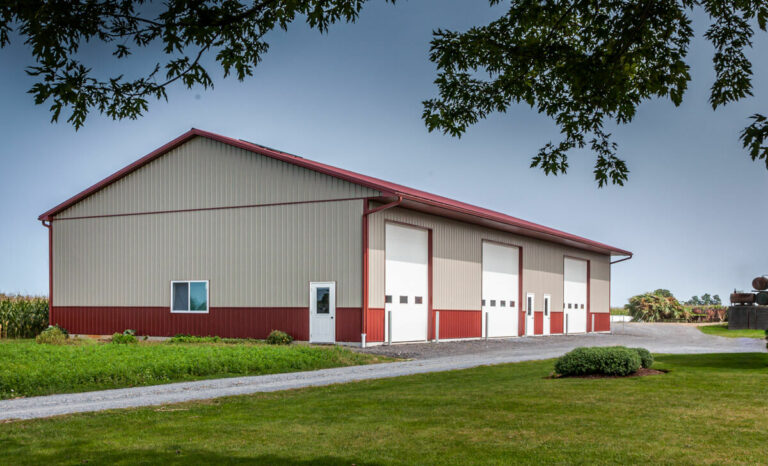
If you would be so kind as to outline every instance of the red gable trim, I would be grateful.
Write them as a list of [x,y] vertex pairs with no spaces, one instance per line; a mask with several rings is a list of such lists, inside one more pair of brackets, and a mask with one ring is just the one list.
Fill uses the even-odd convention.
[[440,207],[455,211],[572,241],[620,255],[632,255],[629,251],[617,248],[490,210],[386,181],[299,157],[240,140],[193,128],[170,142],[44,213],[39,216],[39,220],[48,220],[80,201],[138,169],[191,139],[197,136],[204,137],[252,152],[325,174],[379,191],[385,196],[401,196],[412,201]]
[[215,140],[236,147],[263,155],[349,181],[356,184],[361,184],[380,191],[385,195],[393,195],[387,189],[374,183],[374,179],[352,172],[262,147],[258,145],[193,128],[170,142],[74,196],[39,216],[38,220],[47,220],[114,182],[133,172],[193,138],[199,136]]

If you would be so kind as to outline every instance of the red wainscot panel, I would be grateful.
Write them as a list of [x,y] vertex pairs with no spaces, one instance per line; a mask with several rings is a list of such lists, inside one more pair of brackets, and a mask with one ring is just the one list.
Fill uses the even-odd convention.
[[361,327],[361,318],[362,316],[360,308],[336,308],[336,321],[335,325],[336,335],[336,341],[341,342],[361,342],[361,337],[360,331]]
[[592,316],[594,316],[594,323],[595,329],[592,331],[601,332],[607,332],[611,330],[610,323],[610,313],[592,313]]
[[379,309],[369,308],[366,323],[366,338],[367,342],[383,342],[385,333],[385,309]]
[[482,311],[450,310],[437,310],[440,316],[439,329],[439,339],[480,338],[482,335]]
[[309,340],[309,312],[307,308],[211,308],[209,313],[171,313],[168,307],[118,307],[56,306],[50,321],[76,334],[106,335],[129,329],[136,330],[138,335],[162,336],[172,336],[178,334],[187,334],[205,336],[218,336],[232,338],[264,338],[273,330],[285,331],[297,340]]
[[550,334],[561,334],[565,331],[563,329],[564,323],[564,311],[554,312],[554,311],[550,313]]
[[537,335],[543,335],[543,320],[544,318],[543,311],[534,311],[534,334]]

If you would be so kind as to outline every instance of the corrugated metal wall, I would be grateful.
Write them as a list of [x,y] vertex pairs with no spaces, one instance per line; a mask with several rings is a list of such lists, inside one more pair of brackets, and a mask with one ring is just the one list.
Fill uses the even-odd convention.
[[329,202],[235,209],[53,221],[54,254],[54,306],[170,306],[170,280],[210,279],[210,307],[307,307],[309,281],[337,281],[337,307],[361,307],[361,228],[362,200]]
[[366,327],[367,341],[374,342],[379,342],[384,341],[385,331],[385,319],[386,313],[385,309],[380,309],[368,308],[368,317],[366,321]]
[[360,342],[361,338],[362,316],[361,308],[345,308],[339,307],[336,309],[335,330],[335,337],[336,341],[347,342]]
[[[565,254],[591,260],[591,312],[609,312],[609,283],[610,257],[536,239],[516,235],[401,208],[394,208],[372,214],[369,219],[369,307],[384,308],[384,270],[385,264],[384,245],[385,223],[388,219],[433,229],[433,309],[460,310],[480,310],[482,269],[481,265],[482,239],[517,245],[523,247],[523,294],[533,292],[540,297],[546,294],[551,295],[552,310],[563,310],[563,271]],[[543,303],[543,299],[536,299],[537,303]]]
[[441,310],[439,312],[440,317],[439,324],[439,338],[444,339],[469,338],[480,338],[482,335],[483,316],[481,311],[463,311]]
[[550,312],[550,334],[560,334],[564,332],[564,311],[556,312]]
[[379,192],[339,179],[202,137],[196,137],[87,198],[56,216],[56,218],[189,209],[330,199],[376,196]]
[[[135,330],[138,335],[169,336],[184,334],[238,338],[266,338],[271,331],[277,329],[288,333],[297,340],[307,340],[309,336],[309,312],[306,307],[290,308],[285,307],[277,308],[213,308],[209,314],[190,314],[170,313],[168,306],[156,307],[125,307],[121,306],[99,307],[75,307],[53,306],[50,322],[77,334],[108,335],[128,329]],[[359,332],[357,339],[349,341],[359,341]]]

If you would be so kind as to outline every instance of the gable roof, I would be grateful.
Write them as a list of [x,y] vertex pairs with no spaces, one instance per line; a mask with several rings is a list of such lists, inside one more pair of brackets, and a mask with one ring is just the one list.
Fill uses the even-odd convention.
[[524,235],[538,237],[550,237],[563,243],[586,249],[617,255],[632,256],[631,252],[494,211],[455,200],[321,163],[252,143],[193,128],[170,142],[40,215],[38,219],[42,221],[49,221],[58,214],[89,196],[142,167],[195,137],[204,137],[252,152],[380,191],[383,197],[398,197],[411,203],[422,204],[441,211],[447,211],[460,215],[466,215],[487,221],[513,227]]

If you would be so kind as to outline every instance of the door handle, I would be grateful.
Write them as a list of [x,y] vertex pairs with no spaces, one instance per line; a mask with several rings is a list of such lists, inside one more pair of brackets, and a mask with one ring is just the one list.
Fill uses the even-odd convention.
[[334,316],[331,316],[331,319],[334,319]]

